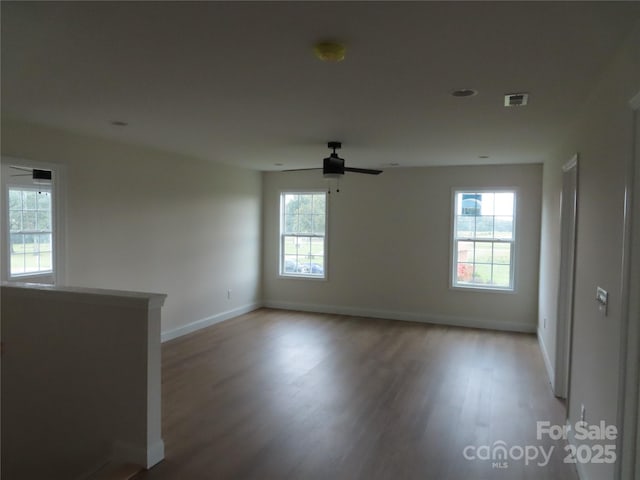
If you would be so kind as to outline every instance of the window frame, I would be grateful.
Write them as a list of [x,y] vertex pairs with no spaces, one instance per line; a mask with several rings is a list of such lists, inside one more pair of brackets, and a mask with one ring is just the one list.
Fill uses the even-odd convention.
[[[2,178],[2,197],[5,206],[1,210],[1,217],[3,237],[5,245],[0,254],[2,261],[1,277],[3,281],[18,282],[33,282],[50,283],[56,285],[62,285],[66,283],[65,254],[65,208],[66,204],[65,189],[66,166],[59,164],[43,162],[5,156],[1,157]],[[16,166],[34,169],[48,170],[52,172],[52,182],[45,187],[51,194],[52,265],[51,271],[43,272],[31,272],[11,275],[10,253],[9,192],[12,188],[38,190],[39,185],[31,183],[12,180],[9,172],[11,166]]]
[[[328,220],[329,202],[329,196],[326,190],[322,189],[288,189],[279,191],[279,212],[278,239],[279,249],[277,270],[279,279],[299,279],[319,281],[328,281],[328,238],[329,224]],[[316,195],[322,193],[325,197],[325,209],[324,214],[325,218],[324,229],[324,236],[313,234],[299,235],[303,237],[319,237],[323,238],[323,254],[324,262],[322,275],[301,273],[288,273],[284,271],[284,242],[285,236],[292,236],[284,233],[284,195]]]
[[[506,293],[510,294],[517,293],[516,271],[519,243],[517,235],[519,218],[518,209],[519,188],[515,187],[481,187],[477,188],[471,187],[454,187],[451,191],[451,203],[450,256],[450,271],[449,288],[454,290],[475,292],[494,293]],[[513,193],[514,197],[513,208],[513,223],[512,238],[509,240],[496,240],[495,236],[489,239],[457,239],[457,195],[464,193]],[[457,243],[460,241],[470,241],[474,242],[481,241],[495,243],[508,243],[511,245],[510,252],[510,287],[490,286],[484,286],[480,284],[471,284],[467,285],[457,283],[458,252]],[[493,260],[491,264],[493,267]]]

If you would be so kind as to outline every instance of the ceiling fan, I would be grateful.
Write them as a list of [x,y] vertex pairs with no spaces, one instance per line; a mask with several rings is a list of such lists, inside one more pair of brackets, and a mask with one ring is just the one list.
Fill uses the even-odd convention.
[[31,177],[34,181],[38,180],[43,181],[52,181],[52,173],[50,170],[46,170],[24,167],[16,166],[12,166],[9,168],[29,173],[18,173],[10,175],[14,177],[21,176],[27,176]]
[[[329,157],[324,158],[322,170],[323,170],[323,175],[327,178],[339,178],[346,172],[350,172],[377,175],[383,172],[382,170],[366,169],[362,168],[346,167],[344,159],[339,157],[335,150],[342,148],[341,142],[335,141],[330,141],[328,144],[328,148],[333,150]],[[286,171],[317,170],[320,168],[308,168],[306,169],[283,170]]]

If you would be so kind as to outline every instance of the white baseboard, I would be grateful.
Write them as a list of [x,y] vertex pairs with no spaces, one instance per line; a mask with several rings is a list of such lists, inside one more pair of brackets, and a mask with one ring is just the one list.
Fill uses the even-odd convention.
[[545,366],[547,371],[551,386],[552,390],[555,391],[554,387],[555,385],[555,372],[552,364],[549,358],[548,352],[542,336],[540,331],[538,328],[537,335],[539,344],[542,354]]
[[253,303],[230,310],[216,314],[164,332],[161,335],[161,341],[165,342],[210,326],[246,313],[248,313],[261,307],[262,303]]
[[273,300],[267,300],[263,302],[263,307],[288,310],[336,314],[407,321],[475,328],[508,331],[530,333],[536,333],[536,325],[469,317],[458,317],[433,314],[370,309],[354,307],[308,304],[295,303]]
[[164,459],[164,443],[161,438],[147,448],[140,446],[118,441],[114,444],[112,460],[117,463],[131,463],[149,469]]

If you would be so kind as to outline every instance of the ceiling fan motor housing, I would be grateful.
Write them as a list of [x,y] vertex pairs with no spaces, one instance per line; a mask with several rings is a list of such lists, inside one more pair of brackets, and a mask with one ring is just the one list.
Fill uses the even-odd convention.
[[323,175],[343,175],[345,171],[344,163],[344,159],[340,158],[336,153],[332,153],[329,157],[325,158],[323,162]]

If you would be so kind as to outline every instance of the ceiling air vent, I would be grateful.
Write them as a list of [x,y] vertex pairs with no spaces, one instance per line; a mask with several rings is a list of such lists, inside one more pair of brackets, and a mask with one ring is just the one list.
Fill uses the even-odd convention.
[[526,106],[528,102],[528,98],[529,94],[527,93],[514,93],[510,94],[506,94],[504,98],[504,107]]

